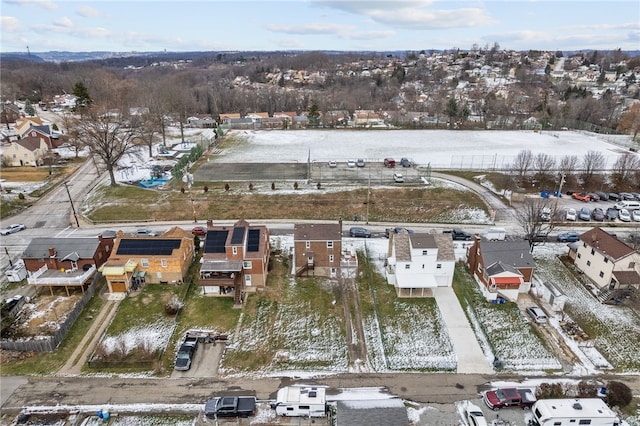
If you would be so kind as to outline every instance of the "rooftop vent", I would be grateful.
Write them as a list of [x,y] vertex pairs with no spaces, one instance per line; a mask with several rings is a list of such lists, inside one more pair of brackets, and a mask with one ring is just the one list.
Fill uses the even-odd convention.
[[582,410],[582,408],[581,404],[576,402],[576,403],[573,404],[573,408],[576,410]]

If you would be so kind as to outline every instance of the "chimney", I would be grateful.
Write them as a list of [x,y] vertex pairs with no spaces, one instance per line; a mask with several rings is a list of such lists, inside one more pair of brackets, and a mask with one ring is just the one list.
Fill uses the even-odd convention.
[[55,249],[53,247],[49,247],[48,250],[50,258],[54,258],[56,255]]

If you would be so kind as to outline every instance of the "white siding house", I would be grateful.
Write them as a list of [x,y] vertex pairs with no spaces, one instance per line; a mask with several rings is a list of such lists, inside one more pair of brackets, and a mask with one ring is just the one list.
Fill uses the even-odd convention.
[[403,230],[397,234],[390,233],[390,255],[387,262],[386,275],[388,283],[395,287],[398,297],[433,297],[433,290],[438,287],[451,287],[452,283],[455,263],[452,240],[448,235],[420,233],[410,234]]

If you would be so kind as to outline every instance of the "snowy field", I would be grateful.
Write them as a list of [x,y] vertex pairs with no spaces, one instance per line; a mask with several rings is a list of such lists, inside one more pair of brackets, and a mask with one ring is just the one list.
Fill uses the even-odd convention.
[[576,155],[581,159],[589,151],[601,152],[608,166],[613,165],[619,155],[628,151],[616,145],[606,142],[595,134],[570,131],[556,132],[507,131],[385,130],[374,130],[360,131],[356,130],[248,131],[233,130],[229,132],[225,137],[235,137],[242,141],[224,149],[217,157],[218,161],[243,163],[248,162],[305,162],[309,159],[318,162],[333,160],[344,163],[349,159],[362,158],[368,161],[382,162],[385,157],[393,157],[397,160],[404,156],[421,166],[429,164],[435,168],[470,168],[478,170],[509,167],[516,155],[524,149],[530,149],[534,155],[547,152],[558,161],[565,155]]

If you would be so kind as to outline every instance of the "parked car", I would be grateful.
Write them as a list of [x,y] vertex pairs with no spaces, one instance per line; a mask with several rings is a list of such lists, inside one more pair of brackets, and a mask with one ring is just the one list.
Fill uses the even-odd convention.
[[193,357],[195,353],[195,347],[190,345],[182,344],[176,356],[174,365],[174,369],[178,371],[186,371],[190,369],[192,362]]
[[580,201],[584,201],[586,202],[590,201],[590,198],[588,194],[583,192],[579,193],[573,193],[572,196],[575,199]]
[[464,408],[465,417],[469,426],[487,426],[487,422],[484,416],[482,409],[476,405],[468,401]]
[[582,209],[581,207],[579,214],[579,218],[580,220],[589,221],[591,218],[591,212],[589,208],[585,207],[583,207]]
[[548,319],[546,315],[542,309],[540,307],[536,306],[531,306],[526,308],[526,310],[527,314],[531,317],[533,321],[539,324],[543,324],[547,323]]
[[569,208],[566,213],[566,220],[569,221],[575,221],[577,217],[577,213],[575,209],[571,208]]
[[620,209],[618,213],[618,219],[624,222],[630,222],[631,220],[631,215],[628,209]]
[[562,233],[557,236],[557,240],[561,242],[575,242],[579,240],[580,233],[576,232],[565,232],[563,233]]
[[551,219],[552,211],[550,207],[544,207],[541,209],[540,216],[540,220],[544,222],[548,222],[552,220]]
[[588,194],[590,200],[588,201],[600,201],[600,198],[598,194],[596,193],[587,193],[587,196]]
[[157,236],[157,233],[154,231],[148,228],[138,228],[135,233],[136,236]]
[[623,192],[619,192],[620,200],[635,200],[635,198],[631,193]]
[[351,227],[349,231],[350,238],[351,237],[371,238],[371,233],[368,229],[361,227]]
[[402,174],[397,172],[393,174],[393,178],[394,182],[398,183],[402,183],[404,182],[404,178]]
[[606,211],[606,216],[608,220],[614,220],[618,218],[618,210],[613,207],[609,207]]
[[453,240],[456,241],[467,241],[471,240],[472,236],[471,234],[463,230],[458,228],[455,228],[450,231]]
[[222,396],[220,397],[211,399],[205,402],[204,414],[208,418],[217,419],[223,417],[247,417],[255,415],[256,411],[256,398],[253,396],[242,396],[238,397],[234,396]]
[[117,236],[117,232],[114,230],[106,230],[102,232],[101,235],[104,238],[111,238],[115,239]]
[[640,210],[635,210],[631,212],[632,220],[635,221],[640,221]]
[[500,408],[514,406],[526,408],[531,407],[536,402],[536,398],[531,389],[523,388],[498,388],[500,389],[485,391],[483,395],[483,399],[486,405],[493,410],[496,410]]
[[406,168],[411,167],[411,164],[408,158],[401,158],[401,162],[400,160],[401,166]]
[[609,199],[609,194],[605,192],[598,191],[594,193],[597,195],[598,195],[600,201],[608,201]]
[[351,168],[356,167],[356,160],[352,159],[348,159],[350,160],[347,160],[347,167]]
[[365,167],[365,160],[360,158],[356,162],[356,166],[359,167]]
[[619,201],[620,199],[620,197],[618,193],[609,193],[609,200],[614,201]]
[[396,163],[394,159],[389,157],[384,159],[384,166],[390,168],[391,168],[395,167]]
[[21,231],[26,229],[26,226],[23,224],[12,224],[7,227],[0,230],[0,235],[6,236],[7,235]]
[[633,192],[631,193],[636,201],[640,201],[640,193],[636,192]]
[[337,166],[337,162],[335,160],[331,160],[328,162],[328,166],[331,168],[336,168]]
[[411,234],[415,232],[411,229],[406,228],[402,227],[397,227],[393,228],[386,228],[385,231],[385,237],[388,238],[391,231],[392,232],[395,234],[399,234],[402,230],[406,230],[409,234]]
[[591,217],[594,221],[604,221],[605,217],[604,210],[603,212],[602,208],[597,207],[599,208],[594,208],[592,212]]
[[191,231],[193,235],[202,236],[206,236],[207,234],[207,228],[202,226],[196,226]]

